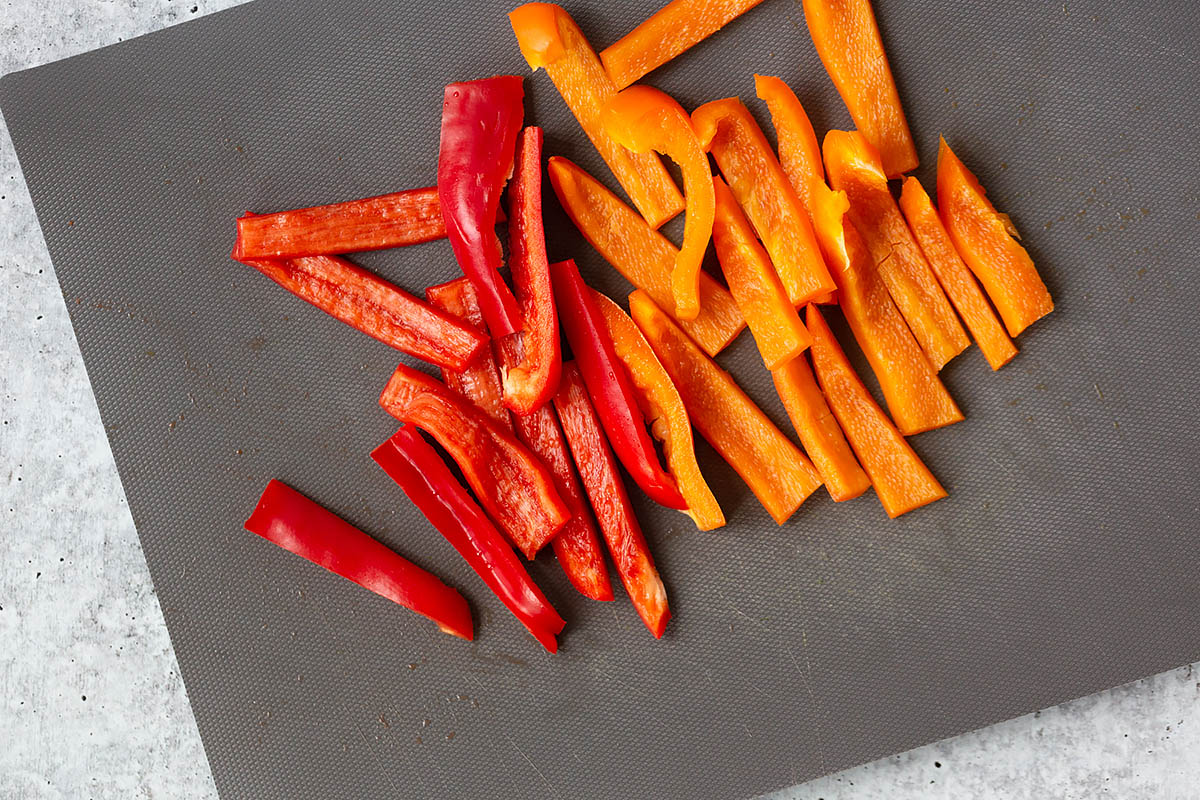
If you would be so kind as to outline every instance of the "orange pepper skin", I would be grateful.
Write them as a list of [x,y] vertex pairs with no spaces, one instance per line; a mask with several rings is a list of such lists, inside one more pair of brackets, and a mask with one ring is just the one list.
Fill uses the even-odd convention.
[[769,259],[729,189],[721,178],[715,176],[712,180],[716,198],[716,219],[713,231],[715,249],[729,288],[746,318],[767,370],[775,369],[807,348],[810,340],[806,329],[790,300]]
[[629,295],[631,315],[678,390],[693,424],[701,434],[738,473],[777,523],[782,525],[821,484],[819,475],[805,456],[766,416],[733,380],[731,376],[703,353],[665,313],[658,309],[648,295],[639,291]]
[[830,131],[824,140],[824,158],[830,186],[835,190],[845,191],[850,203],[850,219],[861,235],[890,294],[935,369],[939,370],[950,360],[969,346],[969,340],[951,305],[908,226],[890,191],[877,152],[860,132]]
[[806,210],[811,207],[812,182],[824,182],[824,170],[820,146],[811,122],[798,98],[789,86],[778,77],[755,75],[756,96],[766,103],[776,132],[778,156],[781,166]]
[[[655,302],[675,316],[671,276],[677,260],[678,250],[602,184],[573,163],[561,157],[552,157],[547,165],[552,186],[563,208],[587,241],[620,273],[637,288],[645,290]],[[694,320],[680,320],[681,327],[710,355],[716,355],[735,338],[746,325],[745,318],[731,294],[708,274],[702,271],[699,276],[700,312]]]
[[748,110],[737,97],[710,102],[697,108],[692,115],[693,125],[702,144],[714,157],[726,182],[762,241],[794,307],[826,295],[834,289],[834,284],[822,259],[807,213],[765,136]]
[[943,288],[993,370],[997,370],[1017,355],[1017,349],[989,304],[973,275],[957,252],[927,193],[916,177],[909,177],[903,184],[899,204],[912,232]]
[[667,466],[686,502],[685,513],[692,518],[700,530],[706,531],[725,526],[725,516],[701,473],[695,454],[691,424],[680,394],[635,323],[615,302],[596,291],[594,296],[606,323],[618,357],[628,370],[643,414],[650,425],[651,433],[662,444]]
[[1008,217],[997,212],[976,178],[956,156],[943,138],[939,146],[937,188],[940,216],[956,249],[983,286],[1003,320],[1010,335],[1016,337],[1028,326],[1053,310],[1053,300],[1026,250],[1013,238],[1017,233]]
[[807,313],[807,323],[813,340],[812,353],[815,371],[823,394],[867,474],[887,515],[893,518],[946,496],[946,492],[912,448],[875,402],[859,378],[815,305],[809,305]]
[[806,22],[818,54],[857,127],[880,153],[887,178],[897,178],[918,166],[918,158],[915,146],[901,103],[869,0],[803,0]]
[[683,243],[671,276],[676,315],[683,320],[694,320],[700,311],[699,282],[702,263],[712,231],[715,208],[711,170],[708,159],[695,134],[689,116],[674,99],[657,89],[647,86],[634,86],[620,92],[606,104],[603,114],[604,128],[617,143],[640,154],[655,151],[672,159],[681,169],[684,186],[686,213]]
[[510,12],[509,19],[522,53],[532,69],[544,68],[565,102],[636,207],[652,228],[656,229],[683,210],[685,201],[658,156],[652,153],[636,154],[616,143],[603,128],[601,117],[602,106],[618,92],[598,57],[573,19],[558,5],[543,3],[527,3]]

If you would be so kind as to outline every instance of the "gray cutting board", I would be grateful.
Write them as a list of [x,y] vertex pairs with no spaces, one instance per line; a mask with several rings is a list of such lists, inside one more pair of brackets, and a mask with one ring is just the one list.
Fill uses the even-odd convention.
[[[548,558],[532,570],[570,623],[557,658],[543,653],[366,455],[396,426],[375,404],[397,354],[310,308],[228,258],[235,216],[374,194],[433,182],[442,86],[449,81],[526,70],[504,18],[509,3],[468,0],[424,11],[415,3],[262,1],[2,80],[0,97],[67,303],[219,789],[225,798],[430,797],[743,798],[1200,659],[1200,550],[1195,540],[1200,454],[1194,411],[1200,365],[1196,318],[1200,232],[1197,58],[1200,25],[1189,2],[877,2],[882,26],[929,181],[938,134],[943,132],[1019,226],[1059,305],[1020,340],[1022,355],[997,375],[971,350],[944,371],[968,421],[914,440],[951,497],[892,523],[869,496],[838,507],[819,494],[781,529],[704,445],[701,459],[731,522],[721,533],[698,534],[683,516],[638,503],[676,614],[663,641],[652,640],[625,599],[599,606],[576,596]],[[478,615],[473,645],[441,635],[425,621],[246,534],[240,526],[269,477],[281,477],[464,590]],[[820,130],[849,124],[809,42],[798,3],[771,0],[651,78],[688,106],[737,92],[753,106],[752,71],[776,72],[795,85]],[[547,148],[610,180],[543,73],[527,81],[529,119],[547,127]],[[414,291],[457,274],[447,243],[361,257],[361,262]],[[654,10],[655,0],[619,4],[586,0],[568,6],[599,47]],[[548,200],[551,257],[577,257],[589,278],[617,298],[628,289],[583,243]],[[778,422],[787,425],[748,335],[720,359]]]

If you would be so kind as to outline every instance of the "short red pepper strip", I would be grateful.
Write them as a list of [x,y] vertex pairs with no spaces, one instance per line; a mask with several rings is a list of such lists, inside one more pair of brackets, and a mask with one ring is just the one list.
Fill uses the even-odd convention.
[[424,515],[442,534],[505,605],[541,644],[552,653],[557,651],[556,635],[566,624],[533,581],[493,523],[452,474],[440,456],[411,426],[405,426],[371,453],[371,457],[400,487]]
[[493,78],[447,85],[444,98],[438,166],[438,192],[447,233],[458,263],[475,287],[486,322],[493,338],[509,335],[521,329],[520,307],[499,273],[502,254],[494,229],[502,190],[513,169],[515,144],[523,121],[523,80],[518,76],[498,76]]
[[266,487],[254,511],[245,523],[246,529],[303,558],[434,621],[442,631],[470,641],[473,637],[473,625],[468,604],[460,593],[429,572],[405,559],[338,516],[278,480],[272,479]]
[[661,465],[638,404],[631,379],[617,355],[604,318],[574,262],[569,260],[551,265],[550,269],[563,327],[589,394],[604,424],[604,428],[620,461],[640,488],[652,499],[667,507],[682,510],[688,507],[673,478]]

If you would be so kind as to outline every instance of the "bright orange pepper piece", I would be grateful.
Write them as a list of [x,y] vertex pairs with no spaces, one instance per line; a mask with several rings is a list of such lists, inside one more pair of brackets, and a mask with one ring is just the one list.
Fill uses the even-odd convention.
[[781,165],[806,210],[810,208],[811,186],[812,182],[824,183],[824,170],[820,146],[811,122],[798,98],[789,86],[777,77],[755,75],[756,96],[766,103],[776,132],[778,156]]

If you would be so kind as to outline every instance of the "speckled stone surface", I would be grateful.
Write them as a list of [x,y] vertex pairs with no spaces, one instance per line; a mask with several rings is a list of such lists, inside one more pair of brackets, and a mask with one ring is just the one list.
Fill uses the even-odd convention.
[[[0,798],[210,798],[216,795],[157,602],[33,210],[6,132],[0,135],[0,749]],[[990,797],[1091,798],[1101,796],[1182,800],[1200,795],[1200,671],[1197,664],[776,793],[771,800],[843,800]],[[0,0],[0,73],[49,62],[236,4],[234,0]]]

